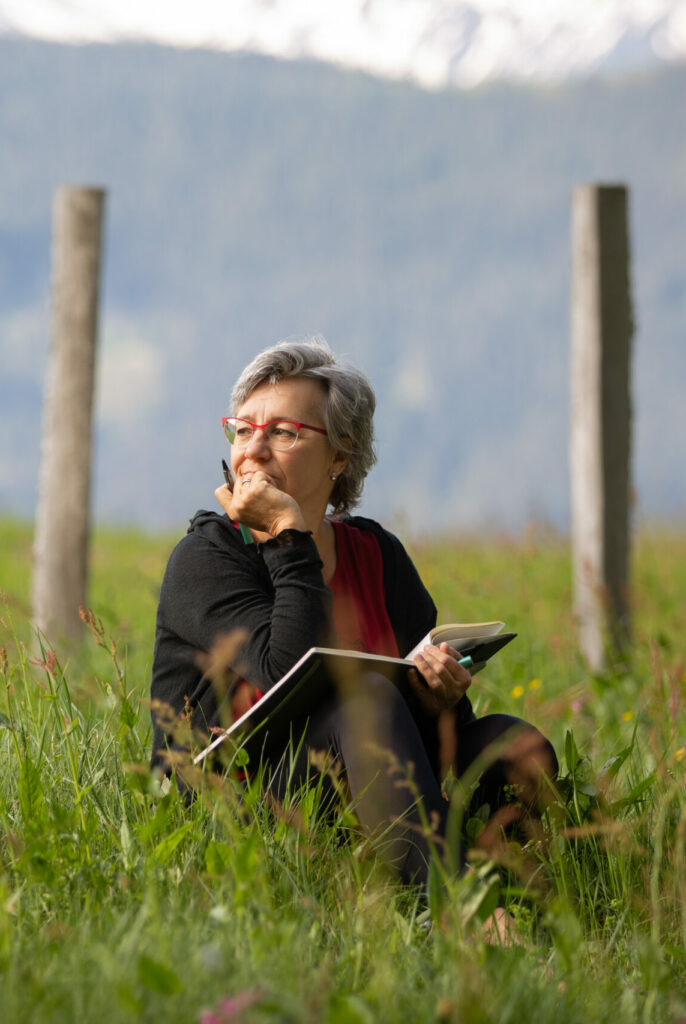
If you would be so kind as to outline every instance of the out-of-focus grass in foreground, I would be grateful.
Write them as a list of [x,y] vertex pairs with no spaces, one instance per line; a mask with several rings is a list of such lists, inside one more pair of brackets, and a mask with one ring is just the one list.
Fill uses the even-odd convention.
[[[568,544],[549,531],[533,528],[519,538],[454,540],[409,546],[445,621],[503,618],[520,636],[476,678],[471,691],[477,710],[506,710],[529,718],[553,739],[561,761],[560,786],[540,833],[522,845],[486,842],[478,819],[465,824],[477,852],[473,874],[435,887],[427,912],[417,894],[401,891],[384,873],[344,801],[333,819],[320,813],[317,788],[277,806],[262,799],[257,777],[247,786],[230,766],[224,779],[202,778],[200,797],[190,805],[150,776],[148,687],[157,592],[172,540],[128,531],[95,532],[89,605],[94,613],[81,650],[70,655],[40,646],[30,629],[30,527],[5,521],[0,530],[0,826],[0,1011],[5,1024],[17,1021],[232,1021],[452,1021],[469,1024],[530,1019],[545,1022],[666,1022],[686,1018],[686,699],[686,532],[661,530],[638,535],[634,568],[635,647],[632,657],[597,676],[586,671],[575,649]],[[485,944],[480,923],[498,897],[509,905],[524,945],[499,949]]]

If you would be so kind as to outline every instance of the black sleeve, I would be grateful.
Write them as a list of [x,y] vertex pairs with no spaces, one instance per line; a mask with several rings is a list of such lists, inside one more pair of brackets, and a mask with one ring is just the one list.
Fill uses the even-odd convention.
[[202,537],[190,535],[173,551],[163,582],[158,615],[158,626],[172,632],[188,645],[201,650],[209,650],[217,637],[237,629],[248,630],[249,636],[243,652],[245,676],[265,690],[277,681],[309,647],[323,642],[329,635],[332,597],[322,578],[319,554],[311,535],[295,531],[285,531],[279,537],[259,546],[246,547],[237,551],[220,549]]
[[245,546],[213,521],[204,532],[190,532],[172,552],[162,584],[158,610],[151,694],[155,729],[153,752],[164,746],[164,737],[155,708],[165,704],[176,715],[189,708],[194,726],[205,730],[218,723],[218,711],[212,685],[198,664],[198,653],[209,651],[218,637],[242,628],[249,634],[235,668],[251,682],[266,691],[312,646],[325,645],[331,637],[332,594],[323,581],[320,557],[310,533],[288,530],[264,544]]
[[310,534],[288,530],[267,543],[237,550],[220,549],[204,538],[190,534],[172,553],[163,582],[158,615],[158,627],[174,634],[191,648],[208,651],[219,635],[228,634],[237,629],[247,630],[249,635],[242,653],[241,667],[246,678],[266,691],[312,646],[324,643],[330,634],[332,595],[322,580],[320,555]]

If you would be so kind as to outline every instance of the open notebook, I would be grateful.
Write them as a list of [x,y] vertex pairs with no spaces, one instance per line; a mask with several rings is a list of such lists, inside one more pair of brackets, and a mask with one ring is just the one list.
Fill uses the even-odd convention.
[[511,632],[501,632],[504,624],[500,622],[453,624],[436,627],[403,659],[360,652],[316,647],[309,649],[293,667],[250,708],[193,759],[197,765],[229,739],[239,742],[247,741],[256,734],[262,735],[267,725],[270,732],[287,732],[291,723],[302,717],[335,686],[345,684],[345,679],[370,668],[388,677],[403,691],[410,690],[406,674],[413,666],[412,658],[425,644],[447,642],[462,654],[471,656],[473,664],[469,671],[473,674],[483,668],[489,659],[517,635]]

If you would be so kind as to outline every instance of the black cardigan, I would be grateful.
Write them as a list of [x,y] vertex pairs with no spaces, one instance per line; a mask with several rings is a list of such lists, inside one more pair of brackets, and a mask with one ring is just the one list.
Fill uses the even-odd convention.
[[[312,646],[332,646],[335,642],[331,592],[323,581],[318,551],[310,533],[288,530],[261,545],[246,545],[228,516],[202,510],[193,517],[187,534],[172,551],[163,580],[157,616],[151,695],[153,703],[153,765],[162,762],[160,754],[170,741],[160,720],[158,701],[171,708],[175,715],[190,708],[193,726],[206,731],[221,720],[212,682],[197,663],[197,653],[209,651],[218,636],[240,629],[248,630],[248,640],[241,652],[240,674],[266,692]],[[400,652],[408,652],[436,623],[436,608],[399,539],[372,520],[354,515],[345,521],[358,528],[371,531],[378,539],[382,556],[386,606]],[[458,705],[458,720],[472,717],[471,705],[466,697]]]

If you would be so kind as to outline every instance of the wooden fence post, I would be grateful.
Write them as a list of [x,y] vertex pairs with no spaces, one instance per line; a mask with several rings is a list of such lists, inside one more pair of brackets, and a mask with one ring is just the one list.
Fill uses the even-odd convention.
[[623,186],[585,186],[574,188],[572,203],[572,313],[570,470],[571,474],[571,514],[575,612],[582,652],[592,669],[604,668],[608,646],[619,654],[630,640],[629,578],[630,546],[629,504],[631,433],[630,368],[633,326],[630,291],[627,216],[627,189]]
[[33,606],[34,622],[50,641],[78,639],[80,631],[79,607],[86,599],[90,513],[91,440],[102,228],[105,192],[96,188],[63,187],[56,190],[53,215],[53,317],[52,344],[44,404],[38,502],[36,516],[34,548]]

